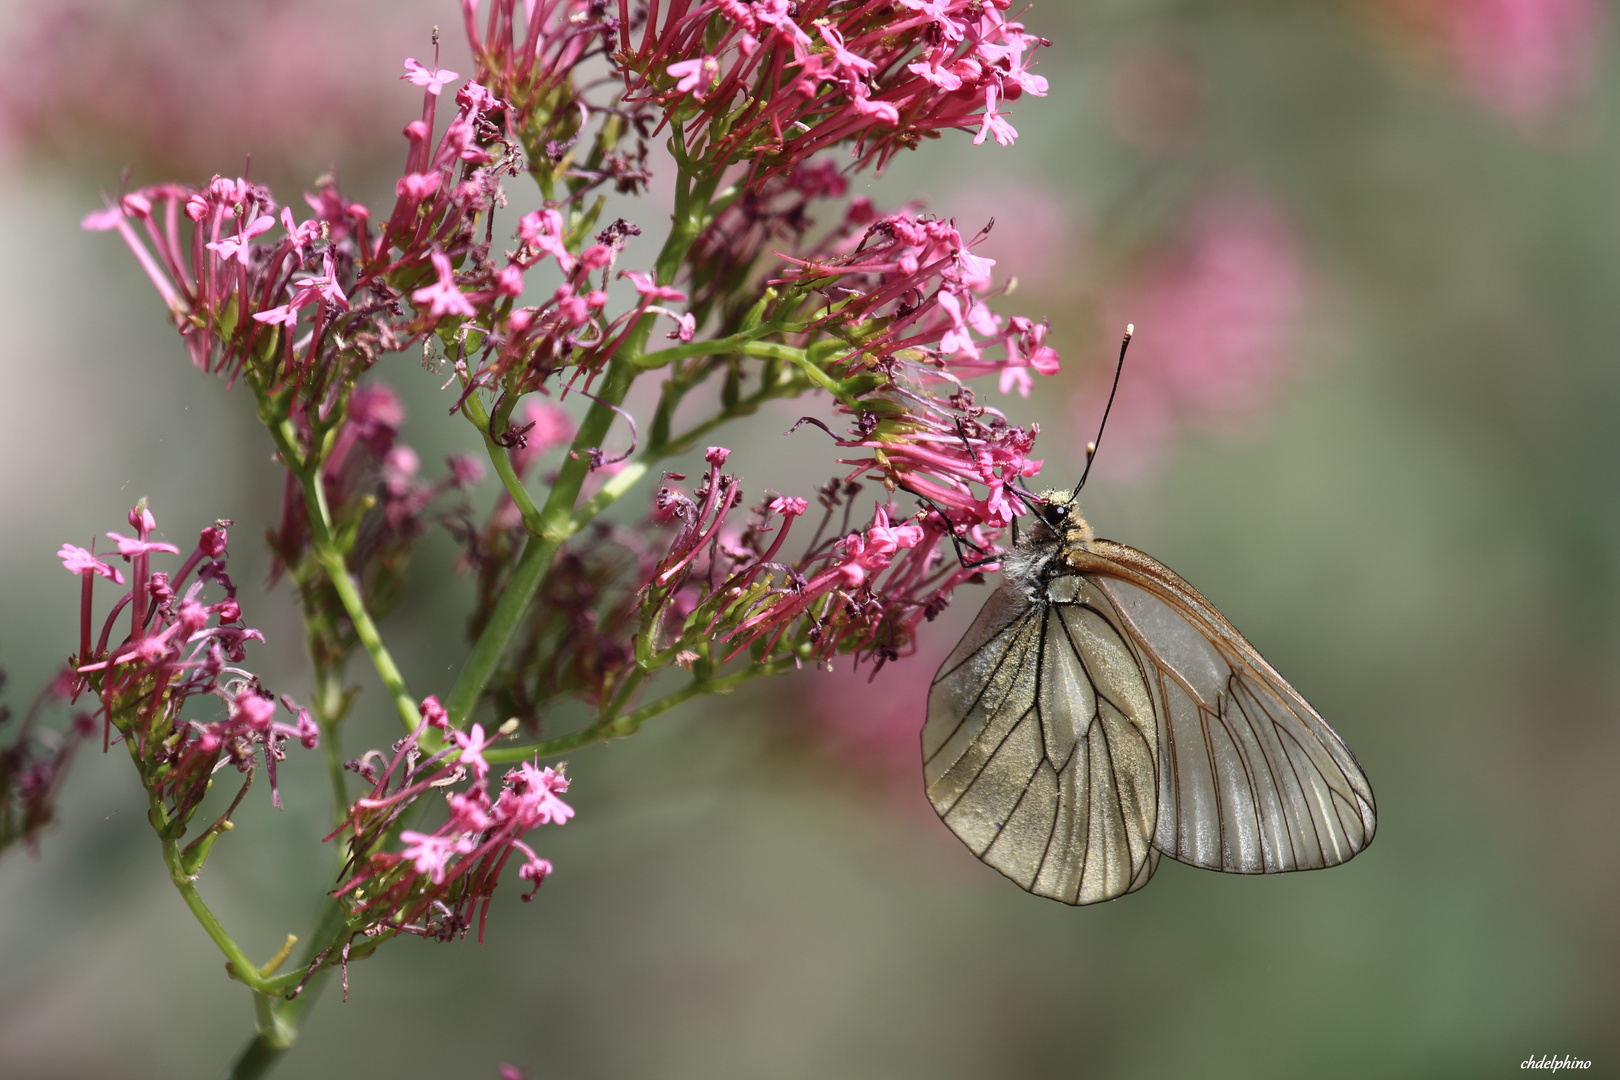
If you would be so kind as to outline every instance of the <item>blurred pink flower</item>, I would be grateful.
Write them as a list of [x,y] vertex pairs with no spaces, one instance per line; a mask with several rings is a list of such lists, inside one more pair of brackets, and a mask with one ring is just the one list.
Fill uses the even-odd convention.
[[[1182,235],[1149,261],[1144,272],[1107,297],[1104,305],[1110,334],[1134,322],[1136,331],[1109,423],[1106,452],[1098,469],[1117,475],[1146,469],[1180,425],[1227,428],[1243,423],[1268,404],[1293,360],[1290,337],[1303,299],[1305,273],[1297,240],[1281,209],[1255,195],[1225,195],[1208,200],[1192,214]],[[1074,429],[1080,442],[1092,438],[1106,398],[1112,369],[1099,373],[1084,395],[1083,421]]]
[[1417,39],[1437,51],[1460,89],[1487,110],[1522,128],[1529,128],[1579,101],[1590,87],[1598,54],[1607,33],[1607,17],[1602,0],[1379,0],[1373,11],[1393,19],[1392,27],[1399,36]]
[[67,3],[19,5],[7,25],[7,63],[0,77],[0,127],[10,150],[99,162],[110,169],[132,161],[140,175],[148,172],[197,177],[240,170],[246,156],[302,183],[339,160],[351,169],[394,155],[398,115],[414,108],[414,96],[389,86],[382,73],[397,69],[399,55],[425,45],[438,6],[419,0],[334,4],[311,0],[146,0],[134,2],[71,0]]
[[1534,121],[1577,98],[1587,88],[1605,27],[1605,12],[1599,0],[1437,0],[1442,6],[1442,29],[1460,80],[1467,91],[1489,110],[1513,122]]

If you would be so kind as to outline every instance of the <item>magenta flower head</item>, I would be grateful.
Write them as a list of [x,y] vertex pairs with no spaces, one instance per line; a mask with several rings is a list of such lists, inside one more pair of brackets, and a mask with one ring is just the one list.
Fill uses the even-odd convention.
[[[132,566],[131,592],[114,606],[97,633],[89,582],[97,575],[122,584],[123,576],[87,551],[66,544],[59,554],[67,567],[85,577],[75,686],[93,691],[99,706],[96,713],[109,737],[114,728],[130,743],[171,819],[183,822],[194,813],[217,767],[227,762],[246,775],[244,795],[260,762],[270,785],[273,805],[280,806],[276,765],[286,757],[281,745],[290,738],[311,749],[318,743],[319,731],[310,714],[283,696],[279,703],[294,717],[291,723],[276,720],[277,701],[242,664],[248,641],[263,639],[258,631],[240,626],[241,608],[225,566],[227,525],[222,521],[200,531],[196,547],[173,573],[153,570],[153,555],[179,555],[178,547],[145,539],[156,529],[156,520],[142,500],[128,516],[138,538],[109,533]],[[188,717],[190,699],[200,695],[225,701],[226,718],[206,722]],[[213,588],[226,594],[216,602],[203,602],[204,592]],[[120,615],[129,618],[120,635]]]
[[405,73],[401,78],[425,89],[427,93],[436,97],[441,94],[444,86],[460,77],[456,72],[444,69],[428,69],[413,58],[408,58],[404,61]]
[[63,561],[65,568],[76,574],[94,574],[121,585],[125,582],[122,572],[95,557],[90,551],[73,545],[64,543],[57,554]]
[[[491,768],[480,755],[491,742],[478,724],[468,733],[451,731],[460,759],[450,749],[424,758],[418,744],[439,711],[436,699],[423,701],[423,721],[411,735],[399,742],[389,760],[374,752],[346,766],[372,782],[372,790],[349,808],[344,826],[327,838],[348,832],[350,856],[337,892],[358,934],[405,933],[442,940],[462,937],[478,920],[480,942],[489,902],[513,853],[521,856],[520,880],[532,881],[531,895],[553,868],[520,838],[528,831],[545,824],[563,824],[574,812],[557,797],[569,786],[560,772],[525,764],[504,774],[498,798],[490,798],[485,784]],[[398,852],[383,850],[390,829],[407,807],[427,793],[443,790],[464,777],[472,765],[472,787],[446,794],[447,820],[433,831],[401,830]]]
[[[753,179],[789,172],[816,153],[836,145],[849,145],[855,162],[882,167],[893,154],[930,133],[949,128],[979,129],[976,144],[990,135],[1006,145],[1017,136],[998,106],[1024,94],[1045,95],[1047,82],[1030,71],[1030,51],[1046,42],[1003,16],[1006,3],[974,0],[910,0],[887,7],[843,6],[827,2],[712,0],[653,13],[634,41],[629,26],[620,23],[620,57],[632,82],[631,100],[656,104],[687,146],[698,147],[714,167],[748,159]],[[724,126],[711,131],[710,124],[723,116]]]

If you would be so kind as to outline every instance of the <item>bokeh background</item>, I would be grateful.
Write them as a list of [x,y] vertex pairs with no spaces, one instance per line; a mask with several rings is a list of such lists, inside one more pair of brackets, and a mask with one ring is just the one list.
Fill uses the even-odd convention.
[[[1080,911],[1026,896],[959,847],[923,801],[915,744],[927,678],[983,595],[966,589],[912,657],[876,677],[810,672],[664,716],[633,739],[580,752],[570,763],[577,819],[535,836],[558,869],[533,905],[499,897],[485,945],[400,942],[353,969],[348,1003],[330,987],[283,1076],[489,1077],[508,1060],[535,1078],[1476,1077],[1514,1074],[1527,1056],[1571,1054],[1619,1076],[1620,702],[1620,138],[1613,12],[1599,0],[1041,0],[1025,21],[1054,42],[1039,60],[1052,96],[1015,105],[1016,148],[944,138],[855,187],[885,205],[920,195],[969,230],[996,218],[986,251],[1021,282],[1007,309],[1050,316],[1066,370],[1007,411],[1038,422],[1053,482],[1077,474],[1120,327],[1133,320],[1139,335],[1085,506],[1100,533],[1152,552],[1199,586],[1333,722],[1367,767],[1380,803],[1378,842],[1348,866],[1322,873],[1243,879],[1164,863],[1151,887],[1120,902]],[[103,0],[3,8],[0,283],[11,328],[0,350],[0,656],[18,706],[74,646],[77,588],[51,552],[112,527],[146,494],[170,538],[234,517],[233,560],[269,684],[298,695],[305,677],[291,594],[265,591],[262,544],[280,481],[246,395],[193,373],[127,251],[76,226],[128,165],[135,183],[240,173],[245,155],[285,201],[333,166],[364,202],[382,201],[418,99],[397,66],[444,24],[447,65],[466,72],[450,0]],[[125,761],[85,753],[41,852],[0,861],[0,1077],[34,1080],[215,1075],[250,1031],[251,1005],[170,889]],[[284,769],[285,812],[254,796],[209,865],[204,894],[256,956],[304,928],[332,864],[319,763],[296,753]],[[443,691],[454,675],[467,594],[446,539],[420,549],[407,604],[385,627],[417,688]],[[727,437],[748,485],[805,493],[834,469],[822,443],[779,434],[803,404],[764,415]],[[406,355],[380,370],[412,408],[405,433],[427,461],[473,444],[431,377]],[[348,737],[355,749],[394,738],[389,709],[373,694]],[[630,211],[655,232],[652,202]]]

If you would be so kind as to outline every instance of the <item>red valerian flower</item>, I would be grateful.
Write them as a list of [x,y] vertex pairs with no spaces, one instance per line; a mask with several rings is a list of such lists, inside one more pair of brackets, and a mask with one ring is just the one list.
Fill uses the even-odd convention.
[[1045,95],[1047,81],[1029,72],[1028,51],[1046,43],[1003,16],[1007,0],[909,0],[893,5],[852,4],[838,0],[756,0],[716,0],[652,8],[635,43],[627,0],[619,0],[619,61],[625,68],[632,103],[655,102],[681,131],[683,144],[714,167],[749,159],[752,180],[787,172],[827,147],[850,142],[857,163],[883,165],[895,152],[940,129],[979,127],[976,144],[990,135],[1008,145],[1017,135],[997,107],[1024,94]]
[[[96,711],[109,735],[115,727],[128,742],[152,791],[166,800],[172,820],[185,820],[196,808],[218,766],[227,761],[249,777],[262,759],[275,806],[281,807],[276,766],[285,756],[282,746],[289,739],[313,749],[320,735],[312,716],[286,697],[270,694],[253,674],[240,667],[248,640],[263,640],[259,631],[240,626],[241,608],[225,566],[228,521],[201,530],[196,547],[173,575],[151,570],[152,554],[180,554],[177,546],[149,540],[157,521],[142,502],[128,515],[137,537],[108,533],[132,568],[129,592],[115,604],[96,636],[90,584],[97,575],[122,584],[122,575],[84,550],[63,545],[64,566],[84,578],[79,655],[73,658],[74,694],[92,691],[100,702]],[[226,704],[226,718],[207,722],[181,716],[188,700],[201,695],[218,698]],[[129,608],[129,632],[120,640],[115,639],[117,620]],[[209,585],[223,589],[225,597],[209,604],[201,596]],[[275,720],[278,702],[294,718],[290,723]]]
[[[520,879],[532,882],[527,900],[554,868],[520,838],[541,825],[566,823],[575,813],[559,796],[569,789],[562,771],[526,762],[504,773],[498,795],[492,800],[485,785],[490,769],[481,752],[494,741],[476,724],[469,733],[451,731],[452,746],[425,757],[419,743],[425,732],[443,724],[443,707],[431,696],[421,703],[422,722],[413,733],[396,743],[389,759],[374,751],[346,766],[373,784],[370,793],[351,804],[343,827],[326,839],[348,832],[350,856],[336,895],[344,902],[359,936],[388,931],[447,940],[466,934],[476,914],[481,942],[484,918],[504,867],[515,851],[523,858]],[[467,777],[470,771],[473,784],[463,791],[446,793],[447,820],[433,831],[401,830],[401,851],[382,850],[390,831],[406,808],[430,791],[443,790]]]

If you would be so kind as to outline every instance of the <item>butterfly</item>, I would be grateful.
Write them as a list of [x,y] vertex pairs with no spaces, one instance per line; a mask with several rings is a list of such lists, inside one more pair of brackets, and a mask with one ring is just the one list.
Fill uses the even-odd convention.
[[1200,593],[1163,564],[1129,546],[1097,538],[1078,511],[1078,487],[1033,496],[1034,526],[1000,558],[1004,579],[933,679],[921,738],[927,796],[946,825],[982,860],[1029,892],[1079,906],[1114,899],[1145,886],[1163,856],[1200,867],[1234,873],[1275,873],[1340,865],[1367,847],[1376,832],[1376,808],[1369,781],[1349,748],[1310,705]]

